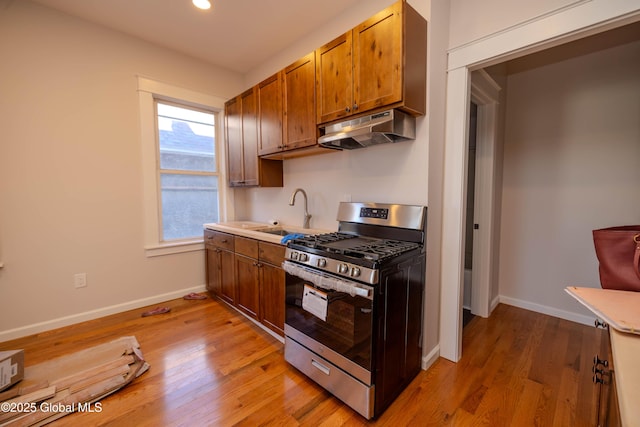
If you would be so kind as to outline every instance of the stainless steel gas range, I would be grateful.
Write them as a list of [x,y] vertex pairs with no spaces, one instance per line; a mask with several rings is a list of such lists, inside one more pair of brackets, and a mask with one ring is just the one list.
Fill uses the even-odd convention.
[[337,218],[339,225],[338,232],[303,237],[288,241],[283,267],[286,272],[285,359],[291,364],[368,419],[378,416],[400,393],[421,369],[422,341],[422,313],[425,272],[426,207],[410,205],[340,202]]

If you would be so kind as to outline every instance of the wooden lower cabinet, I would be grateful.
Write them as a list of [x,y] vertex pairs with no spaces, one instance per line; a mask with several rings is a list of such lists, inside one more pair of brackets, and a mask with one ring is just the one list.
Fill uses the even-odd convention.
[[260,270],[261,294],[261,300],[260,321],[268,328],[284,337],[284,321],[285,315],[284,311],[285,305],[285,287],[284,283],[285,279],[285,273],[283,269],[269,264],[263,263]]
[[259,282],[260,280],[258,260],[235,253],[235,260],[236,285],[236,307],[249,316],[255,319],[259,319],[260,299],[260,291]]
[[[234,306],[243,313],[278,334],[284,337],[285,271],[280,267],[284,259],[285,246],[237,236],[205,230],[207,289],[214,295]],[[228,250],[231,246],[234,250]],[[226,246],[224,249],[219,245]]]
[[206,275],[207,285],[207,289],[213,294],[218,296],[227,302],[233,305],[235,298],[235,285],[234,262],[234,236],[224,233],[209,230],[205,230]]

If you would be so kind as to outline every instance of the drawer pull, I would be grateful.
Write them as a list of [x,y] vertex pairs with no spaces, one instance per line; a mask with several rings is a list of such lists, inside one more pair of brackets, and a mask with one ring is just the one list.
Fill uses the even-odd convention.
[[330,368],[322,364],[314,359],[311,360],[311,365],[313,366],[326,375],[329,375],[330,373]]
[[598,328],[606,329],[608,327],[607,323],[598,319],[596,319],[595,322],[595,327]]
[[595,355],[593,360],[594,366],[603,365],[601,366],[608,367],[609,364],[607,359],[600,359],[598,355]]

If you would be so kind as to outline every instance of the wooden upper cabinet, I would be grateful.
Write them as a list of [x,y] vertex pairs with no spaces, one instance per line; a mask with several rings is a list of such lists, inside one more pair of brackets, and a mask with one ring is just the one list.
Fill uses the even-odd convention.
[[277,160],[259,159],[258,154],[258,92],[256,87],[244,92],[240,95],[228,101],[225,106],[228,178],[229,185],[233,187],[248,186],[283,187],[282,162]]
[[317,143],[317,136],[315,102],[315,54],[312,52],[284,69],[283,74],[283,108],[284,112],[283,131],[284,149],[288,150],[312,146]]
[[375,15],[352,30],[320,48],[316,52],[317,123],[324,123],[352,115],[384,108],[399,108],[413,115],[424,115],[426,111],[426,70],[427,22],[405,1],[401,0]]
[[230,185],[243,181],[244,177],[244,171],[242,133],[241,100],[240,96],[236,96],[225,103],[225,135],[227,144],[228,180]]
[[316,94],[317,104],[316,108],[317,118],[317,123],[322,123],[351,114],[351,107],[353,103],[352,56],[352,32],[350,31],[316,50]]
[[282,98],[282,91],[281,72],[279,72],[267,79],[257,85],[258,99],[258,112],[259,116],[258,129],[259,134],[258,149],[258,155],[268,154],[282,150],[283,146],[282,115],[283,117]]
[[258,185],[257,141],[257,106],[255,90],[249,90],[240,95],[242,108],[241,121],[242,125],[243,157],[243,180],[242,184],[246,186],[254,186]]
[[402,3],[396,3],[358,26],[353,31],[353,57],[354,71],[353,75],[354,95],[353,112],[370,110],[383,105],[393,104],[402,100],[403,66],[402,37]]

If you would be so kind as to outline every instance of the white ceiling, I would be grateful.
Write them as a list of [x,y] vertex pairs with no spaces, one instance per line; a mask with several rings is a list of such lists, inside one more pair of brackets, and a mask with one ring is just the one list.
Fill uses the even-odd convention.
[[33,0],[40,4],[122,32],[244,74],[305,35],[320,27],[360,0],[212,0],[213,6],[209,11],[201,11],[192,6],[191,0]]

